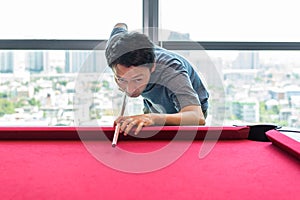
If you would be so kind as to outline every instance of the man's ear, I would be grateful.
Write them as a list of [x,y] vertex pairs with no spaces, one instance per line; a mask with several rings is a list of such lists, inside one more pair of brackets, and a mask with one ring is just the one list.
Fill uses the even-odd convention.
[[150,70],[151,73],[155,71],[156,66],[155,62]]

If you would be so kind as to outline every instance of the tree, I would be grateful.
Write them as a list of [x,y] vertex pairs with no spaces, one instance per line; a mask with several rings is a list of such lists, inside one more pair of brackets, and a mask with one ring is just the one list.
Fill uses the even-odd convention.
[[14,113],[14,110],[15,108],[12,102],[5,99],[0,99],[0,117],[1,117],[6,114],[10,114]]
[[36,106],[40,107],[41,104],[40,101],[39,101],[34,98],[32,98],[28,100],[28,103],[32,106]]
[[7,93],[0,93],[0,98],[7,98],[8,97]]

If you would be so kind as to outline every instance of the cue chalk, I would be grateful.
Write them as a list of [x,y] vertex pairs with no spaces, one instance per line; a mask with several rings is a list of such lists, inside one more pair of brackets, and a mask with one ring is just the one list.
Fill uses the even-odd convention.
[[[121,127],[120,123],[116,123],[118,124],[116,125],[113,139],[112,143],[112,147],[116,147],[119,134],[120,130],[120,125]],[[126,98],[127,96],[125,92],[123,98],[122,102],[122,106],[121,108],[120,115],[118,116],[123,116],[125,111],[126,103]]]

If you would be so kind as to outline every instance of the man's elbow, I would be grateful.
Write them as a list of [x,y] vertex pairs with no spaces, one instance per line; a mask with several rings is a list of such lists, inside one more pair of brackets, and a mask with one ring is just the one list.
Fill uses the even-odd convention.
[[200,118],[198,125],[200,125],[204,126],[206,123],[204,116],[203,118]]

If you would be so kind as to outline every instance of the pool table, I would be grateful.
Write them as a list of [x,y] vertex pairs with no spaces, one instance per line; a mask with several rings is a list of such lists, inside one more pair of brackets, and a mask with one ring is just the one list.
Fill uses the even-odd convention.
[[138,137],[131,135],[126,136],[120,135],[117,146],[112,148],[111,143],[114,127],[0,127],[0,189],[1,199],[65,199],[191,199],[300,199],[300,161],[294,156],[278,148],[269,141],[257,141],[248,138],[252,128],[248,126],[200,127],[174,127],[145,127]]

